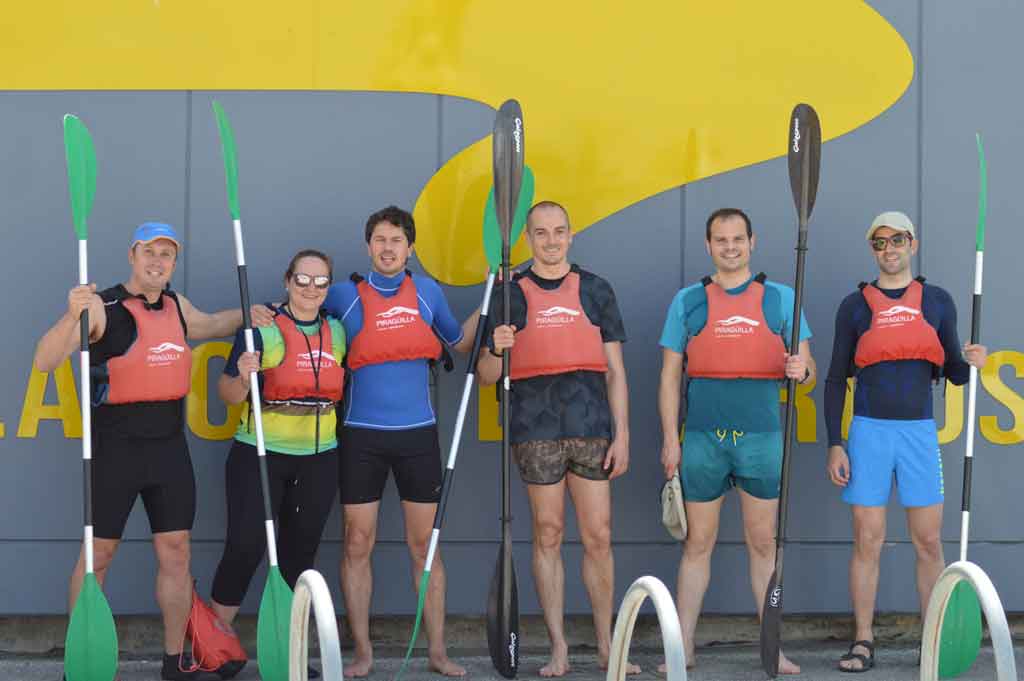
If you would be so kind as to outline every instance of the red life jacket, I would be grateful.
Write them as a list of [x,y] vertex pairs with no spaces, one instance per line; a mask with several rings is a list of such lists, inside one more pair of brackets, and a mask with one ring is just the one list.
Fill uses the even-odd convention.
[[514,349],[511,354],[510,377],[516,380],[542,375],[554,375],[580,370],[606,373],[608,369],[600,328],[591,322],[583,309],[580,297],[580,278],[577,272],[571,270],[556,289],[544,290],[527,276],[518,277],[517,281],[526,299],[527,324],[516,336]]
[[872,313],[871,326],[858,340],[854,362],[857,367],[862,368],[885,361],[914,360],[925,360],[940,368],[945,364],[945,353],[934,327],[925,320],[922,308],[923,280],[919,278],[912,281],[900,299],[892,299],[872,284],[863,284],[861,290]]
[[358,281],[357,289],[363,310],[363,326],[352,340],[347,359],[349,368],[354,371],[366,365],[397,361],[421,359],[436,360],[442,355],[442,346],[431,328],[421,317],[415,285],[411,274],[406,274],[396,294],[390,297],[384,297],[365,281]]
[[192,357],[191,350],[187,344],[177,302],[173,297],[162,293],[162,307],[155,309],[136,296],[119,301],[133,317],[136,325],[137,335],[131,346],[123,355],[111,358],[106,362],[109,379],[108,393],[105,400],[109,404],[167,401],[181,399],[187,395],[190,389]]
[[785,345],[782,338],[769,328],[763,310],[765,274],[759,273],[741,294],[730,294],[707,276],[702,281],[707,298],[708,308],[707,324],[686,346],[687,374],[693,377],[724,379],[746,378],[759,379],[781,379],[785,377]]
[[284,402],[309,400],[331,404],[341,400],[344,377],[344,370],[339,360],[333,356],[332,331],[326,319],[321,319],[319,331],[315,339],[299,330],[294,320],[285,313],[275,316],[275,322],[283,337],[285,348],[284,358],[278,366],[264,370],[263,399],[268,402]]

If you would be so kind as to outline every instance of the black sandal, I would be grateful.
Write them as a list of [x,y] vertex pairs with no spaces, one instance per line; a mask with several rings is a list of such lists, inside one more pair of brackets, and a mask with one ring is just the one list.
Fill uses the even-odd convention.
[[[861,668],[849,668],[841,666],[838,667],[841,672],[854,673],[858,673],[865,672],[873,668],[875,663],[874,648],[874,642],[863,640],[853,642],[850,646],[849,651],[840,658],[840,662],[844,662],[856,660],[861,663]],[[869,651],[869,657],[859,653],[854,653],[853,649],[859,646],[865,648]]]

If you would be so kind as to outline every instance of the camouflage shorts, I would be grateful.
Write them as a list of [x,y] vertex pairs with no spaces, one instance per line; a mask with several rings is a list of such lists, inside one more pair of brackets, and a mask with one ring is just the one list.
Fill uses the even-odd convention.
[[567,438],[556,440],[540,440],[511,445],[511,454],[519,467],[522,480],[528,484],[554,484],[560,482],[565,476],[567,471],[586,479],[595,480],[607,480],[610,472],[601,467],[610,444],[607,438]]

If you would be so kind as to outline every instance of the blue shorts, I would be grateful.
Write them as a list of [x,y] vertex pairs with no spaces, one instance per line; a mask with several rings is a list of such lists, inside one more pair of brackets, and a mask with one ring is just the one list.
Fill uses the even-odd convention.
[[894,474],[901,504],[905,507],[920,507],[943,503],[944,489],[941,454],[934,420],[890,420],[855,416],[850,427],[848,445],[850,464],[850,480],[841,497],[847,504],[865,506],[886,506],[889,500]]

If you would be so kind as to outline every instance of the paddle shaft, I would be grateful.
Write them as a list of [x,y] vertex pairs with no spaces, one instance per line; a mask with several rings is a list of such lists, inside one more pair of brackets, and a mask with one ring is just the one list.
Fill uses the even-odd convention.
[[[278,564],[276,542],[270,493],[262,419],[260,390],[257,371],[249,375],[250,391],[249,401],[252,410],[256,433],[259,472],[264,511],[264,517],[269,565],[275,568]],[[246,350],[250,353],[255,352],[250,309],[250,300],[246,266],[245,262],[241,220],[233,219],[233,228],[239,286]]]
[[435,514],[430,542],[424,566],[424,572],[430,572],[445,514],[446,507],[453,481],[455,467],[470,396],[475,379],[475,371],[483,341],[490,302],[493,288],[494,274],[489,273],[485,286],[485,290],[468,365],[454,431],[442,483],[441,496]]
[[[793,379],[787,379],[786,419],[784,432],[783,453],[776,542],[776,557],[775,570],[777,586],[781,588],[783,583],[783,558],[786,535],[790,472],[795,424],[795,394],[798,383]],[[789,353],[795,355],[799,353],[801,323],[802,297],[804,283],[808,217],[808,198],[810,175],[810,153],[805,153],[802,159],[803,166],[801,174],[802,192],[799,210],[799,219],[793,317]]]
[[[80,317],[80,378],[82,433],[83,479],[83,511],[84,525],[83,534],[85,557],[85,573],[94,573],[93,516],[92,499],[91,404],[89,339],[90,329],[88,309],[84,309]],[[88,252],[86,239],[79,239],[79,286],[88,285]]]
[[[502,353],[501,391],[502,449],[501,459],[502,473],[502,546],[501,551],[502,559],[501,602],[509,606],[512,599],[512,556],[510,490],[510,441],[509,437],[510,417],[510,352],[507,347]],[[503,234],[501,268],[502,273],[503,323],[507,327],[510,323],[511,287],[510,276],[510,245],[508,236],[509,216],[505,216],[503,226]],[[502,616],[501,631],[511,631],[511,607],[504,607],[501,611]]]
[[485,291],[468,365],[453,437],[442,482],[441,496],[434,516],[433,527],[419,587],[419,596],[413,630],[404,660],[396,676],[396,681],[401,680],[406,668],[419,631],[426,591],[429,585],[429,577],[438,544],[450,491],[454,480],[454,471],[469,401],[475,379],[475,370],[483,340],[493,286],[494,274],[490,272],[486,281]]
[[[976,132],[976,140],[979,164],[979,184],[978,219],[975,237],[976,243],[975,275],[972,303],[971,345],[980,343],[980,325],[982,293],[985,228],[987,213],[987,168],[981,134]],[[973,453],[974,445],[978,370],[971,364],[969,371],[968,427],[967,431],[962,494],[962,513],[960,551],[960,561],[966,561],[968,540],[972,481]]]
[[[972,481],[972,472],[976,411],[976,397],[978,377],[978,369],[971,364],[968,393],[968,420],[964,466],[962,498],[962,515],[960,545],[960,561],[966,561],[967,557]],[[978,344],[980,340],[980,325],[983,266],[983,251],[977,250],[976,254],[974,288],[972,307],[971,344]]]
[[[489,651],[497,671],[507,678],[514,678],[518,665],[518,607],[512,551],[511,529],[510,456],[510,423],[511,405],[510,352],[507,347],[502,354],[501,393],[502,453],[501,461],[502,477],[502,535],[498,563],[489,596],[488,617],[488,637]],[[501,266],[503,299],[502,324],[508,326],[511,320],[511,278],[510,263],[511,233],[522,182],[524,145],[523,140],[522,111],[517,101],[510,99],[501,104],[496,117],[493,140],[494,202],[496,216],[501,235]]]

